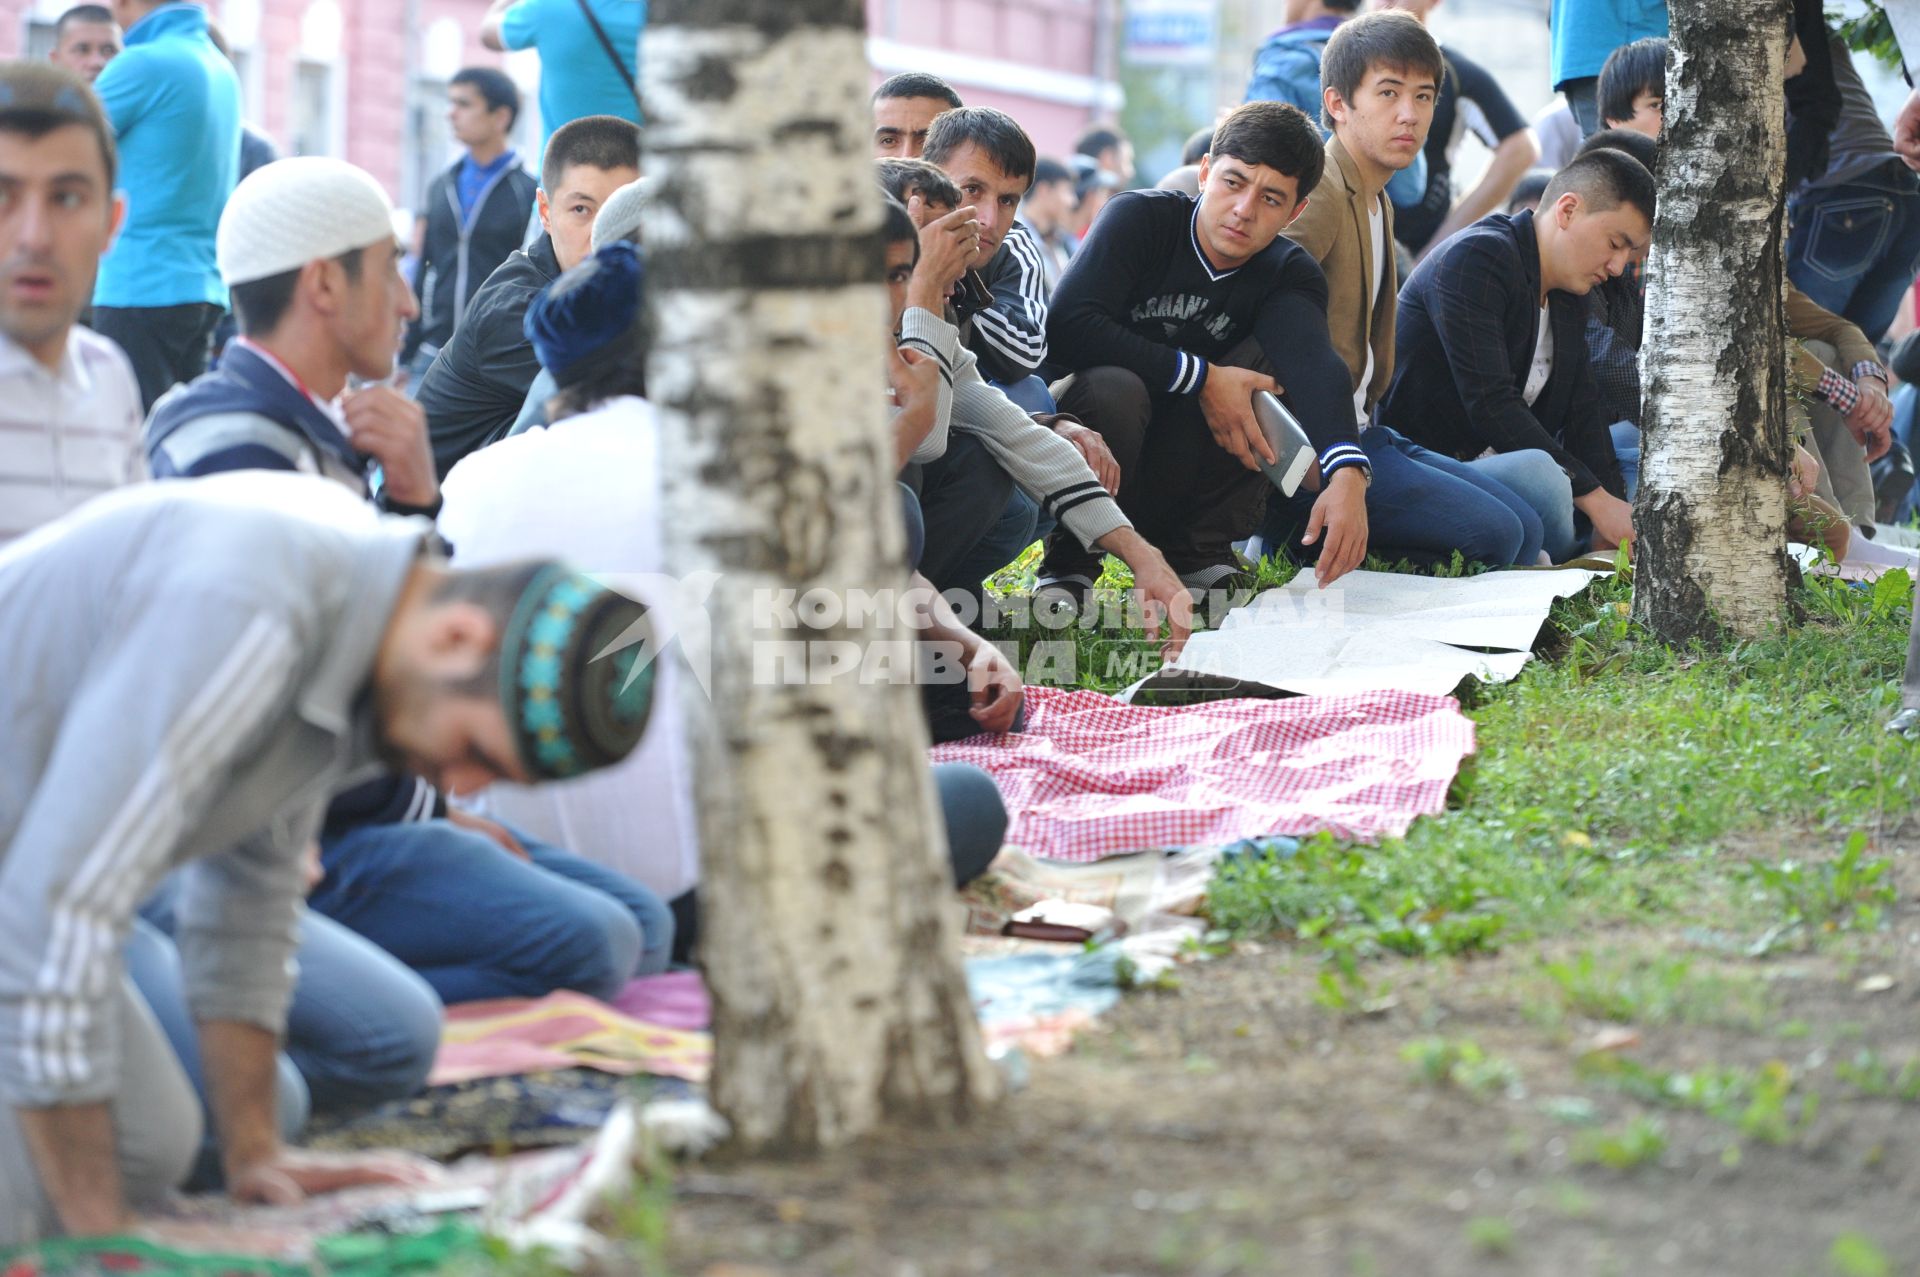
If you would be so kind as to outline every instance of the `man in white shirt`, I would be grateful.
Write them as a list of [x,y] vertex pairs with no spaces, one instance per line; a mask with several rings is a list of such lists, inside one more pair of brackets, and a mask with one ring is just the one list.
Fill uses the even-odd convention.
[[115,195],[116,155],[110,129],[96,99],[74,73],[51,65],[12,64],[0,71],[0,91],[7,95],[0,113],[0,186],[12,207],[0,222],[0,547],[94,496],[144,476],[140,397],[130,363],[115,343],[76,324],[91,297],[100,260],[111,245],[124,213],[124,202]]

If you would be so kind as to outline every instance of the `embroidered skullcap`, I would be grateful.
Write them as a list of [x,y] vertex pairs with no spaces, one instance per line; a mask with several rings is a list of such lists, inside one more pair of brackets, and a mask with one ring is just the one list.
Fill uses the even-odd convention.
[[640,741],[649,716],[654,687],[652,630],[645,606],[562,565],[550,564],[534,574],[503,631],[500,658],[502,700],[522,764],[533,780],[562,780],[622,761]]
[[242,181],[230,196],[219,222],[216,240],[217,261],[225,284],[240,285],[296,270],[311,261],[334,258],[394,237],[392,204],[373,176],[344,161],[323,157],[293,157],[262,166]]
[[537,296],[526,312],[523,329],[542,365],[562,388],[574,384],[597,365],[594,356],[639,358],[636,342],[627,340],[639,317],[643,271],[636,246],[622,240],[606,245],[558,278]]

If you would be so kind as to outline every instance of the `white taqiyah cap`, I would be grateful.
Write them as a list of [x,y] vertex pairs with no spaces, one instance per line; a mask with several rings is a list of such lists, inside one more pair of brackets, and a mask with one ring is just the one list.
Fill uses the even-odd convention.
[[382,186],[366,171],[340,160],[323,157],[293,157],[264,165],[241,182],[228,200],[218,226],[216,244],[218,264],[225,284],[232,287],[295,270],[311,261],[332,258],[394,237],[392,205]]

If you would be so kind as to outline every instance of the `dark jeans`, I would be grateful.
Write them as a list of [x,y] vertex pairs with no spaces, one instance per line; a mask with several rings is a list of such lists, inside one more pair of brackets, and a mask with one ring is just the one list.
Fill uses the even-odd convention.
[[1890,160],[1881,168],[1838,186],[1806,190],[1792,205],[1792,227],[1787,243],[1788,272],[1792,282],[1822,307],[1856,324],[1871,341],[1879,341],[1890,325],[1920,263],[1920,180],[1898,160]]
[[[1541,518],[1517,492],[1475,466],[1419,446],[1391,428],[1376,425],[1363,431],[1360,439],[1374,470],[1367,496],[1370,553],[1390,562],[1405,560],[1423,566],[1449,563],[1456,550],[1465,560],[1499,566],[1535,564],[1545,536]],[[1263,553],[1272,554],[1286,547],[1299,556],[1299,542],[1317,495],[1303,489],[1289,500],[1274,492],[1260,535]]]
[[612,870],[516,834],[530,859],[517,858],[483,834],[438,820],[360,827],[321,841],[325,876],[309,897],[309,907],[372,941],[415,970],[446,1003],[509,997],[541,997],[562,988],[605,1000],[614,997],[631,979],[665,970],[672,947],[672,913],[648,888]]
[[[1141,536],[1159,548],[1174,571],[1185,574],[1235,562],[1233,543],[1251,535],[1260,519],[1271,484],[1262,472],[1248,469],[1213,439],[1196,398],[1153,395],[1135,372],[1105,365],[1077,372],[1052,387],[1060,408],[1099,432],[1116,459],[1122,478],[1118,503]],[[1102,555],[1084,548],[1064,527],[1050,536],[1041,576],[1098,578]],[[1215,362],[1228,366],[1268,368],[1251,339]]]
[[977,593],[985,573],[1004,564],[1005,560],[979,571],[978,549],[1000,520],[1014,490],[1011,478],[976,435],[956,430],[950,433],[945,454],[933,462],[909,468],[903,478],[918,494],[924,525],[924,545],[919,570],[940,591],[958,588]]
[[1583,138],[1592,135],[1601,129],[1596,94],[1598,76],[1573,79],[1564,82],[1560,87],[1582,132]]
[[144,409],[150,411],[155,401],[175,384],[192,381],[207,370],[212,336],[224,310],[208,303],[191,303],[161,307],[94,307],[92,328],[117,343],[127,355],[136,374]]

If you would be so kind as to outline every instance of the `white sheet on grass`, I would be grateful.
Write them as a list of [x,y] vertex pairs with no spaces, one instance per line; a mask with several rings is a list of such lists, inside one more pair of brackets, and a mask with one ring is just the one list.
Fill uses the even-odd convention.
[[[1466,677],[1500,683],[1515,678],[1530,658],[1529,650],[1554,600],[1582,592],[1600,572],[1577,570],[1508,571],[1457,580],[1357,570],[1321,591],[1308,570],[1280,590],[1270,591],[1228,616],[1219,631],[1196,634],[1169,668],[1250,682],[1288,692],[1323,695],[1391,689],[1446,695]],[[1505,649],[1489,653],[1467,648]]]

